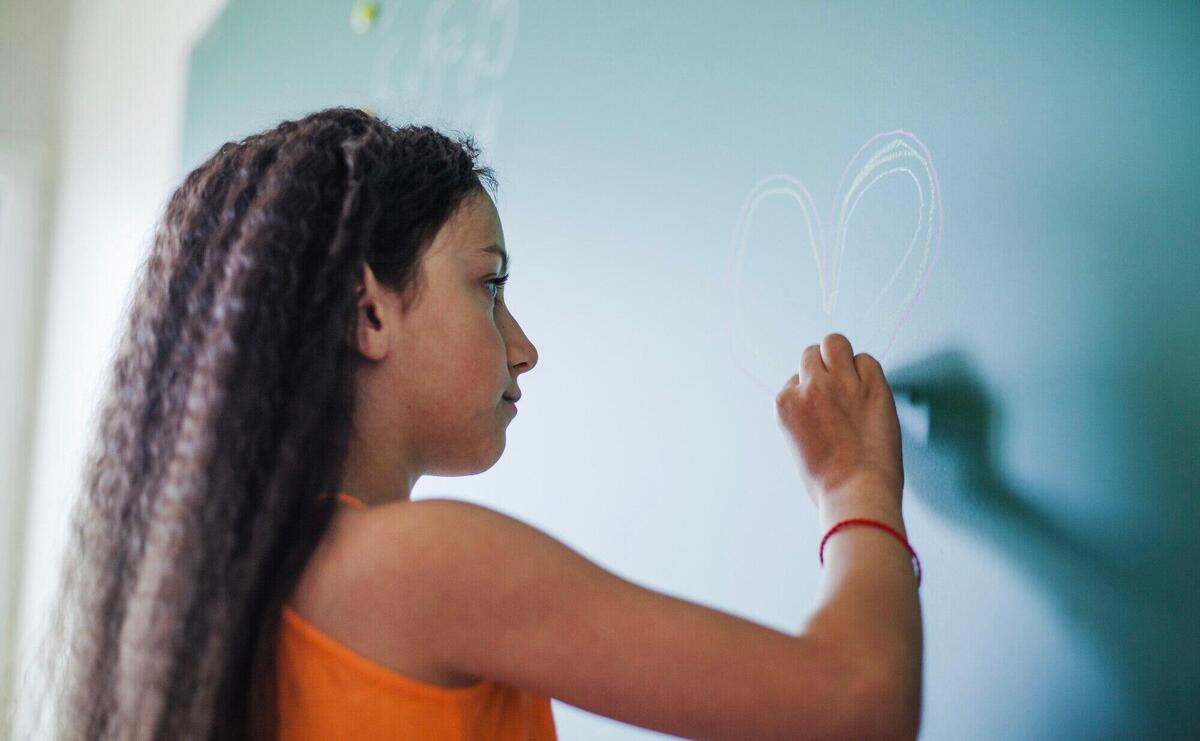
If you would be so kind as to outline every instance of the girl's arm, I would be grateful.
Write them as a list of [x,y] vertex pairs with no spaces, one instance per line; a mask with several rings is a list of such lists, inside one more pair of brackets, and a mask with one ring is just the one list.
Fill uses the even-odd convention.
[[[448,670],[480,676],[538,693],[622,722],[689,739],[767,740],[899,738],[909,734],[910,718],[900,711],[898,684],[876,657],[864,662],[861,646],[815,634],[790,635],[721,611],[641,587],[612,574],[550,536],[514,518],[467,501],[428,499],[380,509],[372,539],[377,599],[385,601],[368,608],[397,618],[397,629],[425,636],[425,651]],[[857,535],[840,544],[843,559],[852,539],[868,550],[876,545]],[[863,589],[862,579],[843,578],[847,592]]]

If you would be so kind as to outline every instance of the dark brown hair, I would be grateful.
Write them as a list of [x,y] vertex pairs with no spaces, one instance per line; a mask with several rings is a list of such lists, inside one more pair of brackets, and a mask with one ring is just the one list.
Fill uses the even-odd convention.
[[55,696],[58,739],[235,739],[251,737],[252,692],[273,672],[278,613],[330,521],[337,501],[318,496],[337,487],[350,429],[356,352],[351,345],[362,265],[369,264],[381,284],[401,294],[405,308],[420,287],[420,260],[438,230],[472,191],[495,184],[491,168],[476,165],[479,152],[469,135],[454,140],[426,126],[396,127],[362,110],[341,107],[324,110],[225,145],[186,177],[167,203],[147,259],[141,265],[86,463],[81,494],[72,508],[70,537],[46,641],[56,641],[42,700]]

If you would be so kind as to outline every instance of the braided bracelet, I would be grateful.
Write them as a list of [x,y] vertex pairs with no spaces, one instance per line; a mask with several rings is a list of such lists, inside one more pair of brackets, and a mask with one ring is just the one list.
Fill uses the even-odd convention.
[[867,518],[851,518],[839,522],[832,526],[824,536],[820,544],[819,555],[820,562],[823,567],[823,552],[827,539],[838,530],[849,525],[860,524],[870,525],[884,529],[898,539],[910,553],[914,564],[914,571],[917,578],[917,587],[920,588],[921,576],[921,569],[919,559],[916,553],[902,534],[884,522]]

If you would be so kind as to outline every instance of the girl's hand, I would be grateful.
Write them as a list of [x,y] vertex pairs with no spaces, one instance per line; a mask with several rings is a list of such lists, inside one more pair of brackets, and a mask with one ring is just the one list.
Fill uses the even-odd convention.
[[810,497],[819,507],[824,498],[853,479],[864,478],[880,484],[900,498],[904,480],[899,422],[893,395],[878,361],[866,352],[853,356],[850,341],[840,333],[826,335],[821,346],[809,345],[802,354],[801,374],[793,375],[777,396],[777,411],[781,426],[787,431]]

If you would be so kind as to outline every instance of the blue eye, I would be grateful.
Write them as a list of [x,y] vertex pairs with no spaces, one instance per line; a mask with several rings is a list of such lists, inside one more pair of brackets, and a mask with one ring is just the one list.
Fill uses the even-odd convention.
[[[487,281],[487,285],[495,287],[497,293],[506,283],[509,277],[507,274],[499,278]],[[496,292],[492,294],[493,302],[497,297]]]

